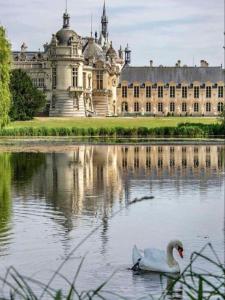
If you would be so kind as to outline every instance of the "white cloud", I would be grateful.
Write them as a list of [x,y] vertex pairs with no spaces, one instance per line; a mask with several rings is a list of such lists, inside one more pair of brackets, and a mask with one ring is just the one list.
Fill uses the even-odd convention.
[[[131,45],[132,51],[133,63],[138,65],[147,64],[150,59],[154,59],[157,64],[165,64],[170,65],[175,63],[178,59],[182,59],[184,64],[193,64],[193,56],[196,63],[203,58],[208,60],[211,65],[220,65],[223,60],[223,0],[200,0],[196,1],[192,0],[138,0],[106,0],[110,24],[110,37],[113,41],[114,45],[118,48],[121,43],[124,47],[127,42]],[[46,41],[50,41],[52,33],[56,32],[62,25],[62,15],[65,5],[65,0],[7,0],[0,0],[0,22],[7,28],[9,37],[12,43],[14,49],[18,49],[24,40],[28,45],[30,50],[40,49]],[[84,0],[79,2],[74,0],[68,0],[68,5],[71,16],[71,24],[75,31],[82,35],[88,35],[90,31],[90,19],[92,13],[95,25],[94,29],[99,30],[100,26],[100,17],[102,9],[103,0]]]

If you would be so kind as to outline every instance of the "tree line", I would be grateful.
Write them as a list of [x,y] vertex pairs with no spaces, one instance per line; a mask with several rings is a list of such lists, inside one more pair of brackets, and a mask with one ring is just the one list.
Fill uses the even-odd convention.
[[21,120],[29,120],[33,118],[46,104],[46,97],[43,92],[34,87],[32,81],[25,71],[19,69],[17,70],[11,70],[11,60],[12,58],[11,45],[7,38],[5,29],[0,26],[0,127],[2,128],[6,126],[10,121]]

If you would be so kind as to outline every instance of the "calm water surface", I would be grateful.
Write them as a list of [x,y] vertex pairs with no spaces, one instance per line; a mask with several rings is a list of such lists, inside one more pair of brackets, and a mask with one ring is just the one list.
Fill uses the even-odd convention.
[[[223,145],[171,145],[125,146],[121,145],[108,146],[77,145],[66,151],[60,150],[48,153],[31,153],[27,152],[11,153],[0,153],[0,271],[2,275],[11,264],[23,274],[28,275],[46,282],[57,267],[74,247],[94,228],[102,223],[102,225],[90,239],[78,249],[61,271],[67,278],[72,279],[82,257],[87,255],[76,285],[80,291],[97,287],[117,269],[117,272],[108,284],[107,289],[132,299],[137,299],[150,294],[159,295],[162,288],[159,276],[151,274],[133,275],[128,269],[131,265],[131,253],[133,245],[137,244],[140,248],[151,247],[165,249],[169,241],[176,238],[183,241],[185,248],[185,258],[181,263],[182,269],[188,264],[190,255],[194,251],[200,250],[207,242],[211,242],[221,259],[224,259],[224,167],[225,149]],[[130,206],[128,205],[135,197],[154,195],[155,199]],[[62,279],[58,278],[53,283],[53,287],[67,287]],[[119,208],[124,208],[115,218],[109,219]],[[205,270],[211,266],[204,265]]]

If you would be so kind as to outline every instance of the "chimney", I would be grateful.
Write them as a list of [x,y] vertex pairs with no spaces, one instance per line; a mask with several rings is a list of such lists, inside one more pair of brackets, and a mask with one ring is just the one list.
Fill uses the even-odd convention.
[[153,67],[153,60],[150,60],[150,67]]
[[202,59],[200,63],[201,67],[208,67],[209,65],[207,61],[203,60]]

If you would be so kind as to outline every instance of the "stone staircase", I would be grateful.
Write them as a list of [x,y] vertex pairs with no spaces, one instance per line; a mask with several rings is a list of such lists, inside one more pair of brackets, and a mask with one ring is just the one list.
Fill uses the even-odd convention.
[[49,116],[52,117],[83,117],[85,116],[85,112],[84,103],[83,97],[80,98],[79,103],[79,111],[75,106],[74,108],[74,104],[73,99],[70,98],[69,93],[70,92],[64,91],[57,91],[55,94],[56,98],[55,107],[54,109],[50,108],[50,111]]
[[108,115],[108,106],[105,96],[104,98],[102,97],[98,97],[97,99],[93,99],[93,103],[95,114],[98,117],[104,117]]

